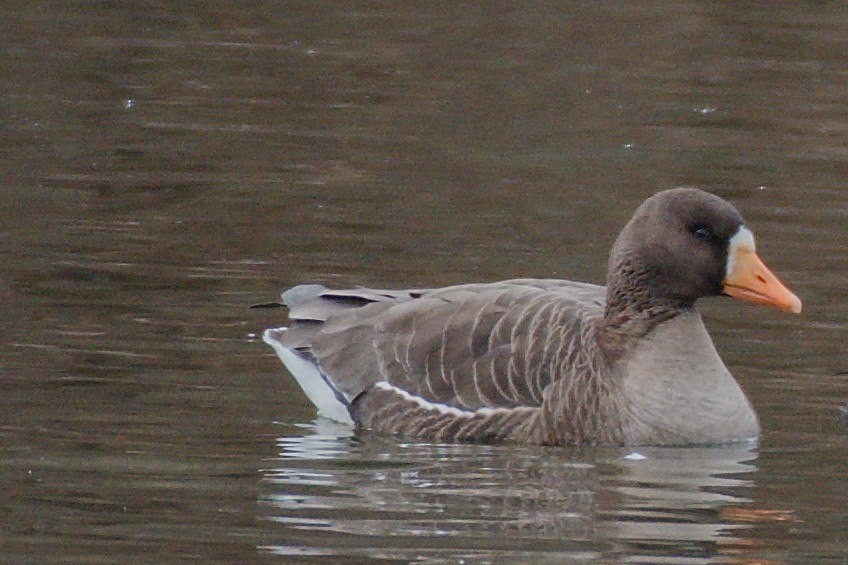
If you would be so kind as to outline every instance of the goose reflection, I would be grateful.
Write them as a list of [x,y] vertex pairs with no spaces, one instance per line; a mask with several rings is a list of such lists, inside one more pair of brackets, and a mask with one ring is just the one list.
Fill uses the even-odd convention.
[[306,427],[294,428],[278,439],[279,455],[264,472],[265,485],[263,503],[268,518],[280,524],[280,536],[262,549],[284,555],[379,556],[404,560],[479,559],[671,559],[685,555],[687,562],[706,563],[743,551],[746,523],[734,519],[735,509],[749,505],[757,456],[751,444],[714,448],[682,449],[645,448],[638,451],[645,459],[631,461],[629,450],[610,448],[564,449],[531,447],[398,443],[395,439],[366,435],[353,438],[349,428],[320,418]]

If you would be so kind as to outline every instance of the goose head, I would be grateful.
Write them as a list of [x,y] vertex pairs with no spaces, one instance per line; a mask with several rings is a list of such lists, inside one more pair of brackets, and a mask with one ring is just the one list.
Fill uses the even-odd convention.
[[606,318],[667,318],[679,310],[692,308],[697,300],[704,297],[724,295],[794,313],[801,312],[801,302],[769,269],[757,256],[754,236],[735,207],[719,197],[695,188],[678,188],[660,192],[647,199],[636,211],[616,240],[609,259]]

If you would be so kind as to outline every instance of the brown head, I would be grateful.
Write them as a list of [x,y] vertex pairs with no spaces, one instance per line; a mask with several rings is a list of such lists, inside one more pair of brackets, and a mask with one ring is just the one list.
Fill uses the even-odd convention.
[[677,188],[658,193],[647,199],[636,211],[615,242],[610,258],[608,277],[607,318],[629,311],[628,318],[635,312],[658,312],[663,319],[681,309],[691,308],[699,298],[724,294],[751,302],[768,305],[797,314],[801,309],[801,301],[784,286],[758,258],[752,233],[745,227],[743,218],[733,205],[717,196],[694,188]]

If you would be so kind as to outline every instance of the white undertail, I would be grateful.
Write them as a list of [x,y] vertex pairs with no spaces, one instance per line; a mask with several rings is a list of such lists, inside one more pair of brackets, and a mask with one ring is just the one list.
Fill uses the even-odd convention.
[[331,386],[314,363],[292,350],[283,346],[274,336],[287,328],[276,328],[266,330],[263,334],[263,341],[272,347],[288,370],[294,377],[308,398],[318,408],[318,415],[345,424],[353,425],[353,421],[348,410],[348,406],[341,401],[337,395],[341,394]]

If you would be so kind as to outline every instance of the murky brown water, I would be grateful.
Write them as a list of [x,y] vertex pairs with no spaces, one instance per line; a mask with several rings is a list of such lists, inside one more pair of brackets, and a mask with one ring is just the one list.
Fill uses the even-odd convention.
[[[846,339],[846,179],[848,175],[848,8],[844,3],[746,4],[711,3],[412,4],[262,3],[4,3],[0,7],[0,284],[2,355],[0,362],[0,552],[6,561],[127,562],[200,558],[206,561],[355,561],[363,558],[431,562],[844,562],[848,557],[848,437],[835,408],[848,397]],[[797,318],[717,299],[702,306],[716,343],[759,411],[765,432],[758,448],[641,450],[647,461],[626,460],[627,451],[438,446],[364,436],[321,421],[256,334],[280,313],[246,309],[295,283],[314,279],[332,285],[423,286],[524,276],[602,280],[608,246],[636,205],[653,191],[681,184],[699,185],[735,201],[755,231],[763,257],[805,301],[805,313]]]

